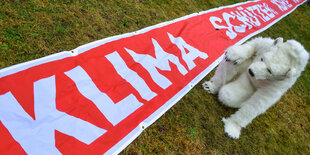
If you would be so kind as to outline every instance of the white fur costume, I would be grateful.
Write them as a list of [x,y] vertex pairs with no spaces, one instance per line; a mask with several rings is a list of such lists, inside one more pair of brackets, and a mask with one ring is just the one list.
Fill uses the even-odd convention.
[[226,51],[226,57],[219,65],[214,75],[210,80],[203,83],[203,88],[213,94],[217,94],[220,101],[227,106],[235,108],[239,108],[237,112],[228,118],[223,118],[225,131],[230,137],[235,139],[239,138],[241,129],[247,126],[254,118],[263,113],[280,99],[283,94],[292,86],[305,68],[309,58],[309,54],[300,43],[294,40],[289,40],[283,44],[283,38],[278,38],[275,40],[268,38],[263,38],[259,37],[247,42],[242,45],[229,47]]

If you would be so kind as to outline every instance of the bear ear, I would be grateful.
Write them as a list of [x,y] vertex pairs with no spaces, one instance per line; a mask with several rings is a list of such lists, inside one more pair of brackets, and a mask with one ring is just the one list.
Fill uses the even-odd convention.
[[298,42],[294,40],[288,40],[287,42],[291,48],[291,49],[288,54],[290,54],[288,55],[295,59],[299,59],[300,55],[300,52],[301,54],[304,50],[303,46]]
[[290,68],[286,74],[286,77],[290,78],[291,77],[296,76],[297,72],[295,68]]
[[282,44],[283,43],[283,39],[284,38],[280,37],[276,39],[273,44],[276,45]]

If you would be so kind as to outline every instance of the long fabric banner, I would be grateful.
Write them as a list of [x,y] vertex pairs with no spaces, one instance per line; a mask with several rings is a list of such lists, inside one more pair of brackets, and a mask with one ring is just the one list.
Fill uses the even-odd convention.
[[179,100],[219,63],[226,48],[234,44],[239,44],[266,29],[294,10],[298,6],[305,2],[305,0],[263,0],[246,2],[192,14],[172,21],[166,22],[137,31],[96,41],[79,47],[71,51],[66,51],[0,70],[0,154],[109,154],[118,153],[134,140],[140,133],[162,115]]

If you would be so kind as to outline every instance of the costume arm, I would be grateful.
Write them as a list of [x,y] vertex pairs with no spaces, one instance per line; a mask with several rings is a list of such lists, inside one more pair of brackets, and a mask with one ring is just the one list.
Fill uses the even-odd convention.
[[265,38],[259,37],[254,39],[253,39],[241,45],[236,45],[229,47],[226,51],[226,55],[225,59],[228,61],[231,61],[234,65],[239,64],[243,62],[248,59],[249,59],[255,55],[260,55],[263,53],[256,53],[259,52],[268,52],[272,46],[276,45],[276,44],[284,42],[282,38],[278,38],[275,40],[274,40],[270,38]]

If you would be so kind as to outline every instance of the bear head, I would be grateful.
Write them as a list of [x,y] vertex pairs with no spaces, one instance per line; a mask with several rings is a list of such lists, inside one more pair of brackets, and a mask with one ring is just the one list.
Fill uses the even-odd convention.
[[251,77],[257,80],[283,80],[287,78],[293,77],[298,75],[301,69],[297,66],[301,66],[302,54],[306,53],[307,57],[307,61],[309,56],[302,45],[298,42],[294,40],[288,40],[287,42],[283,42],[283,38],[277,38],[272,45],[269,50],[261,55],[256,56],[252,64],[248,67],[248,72]]

